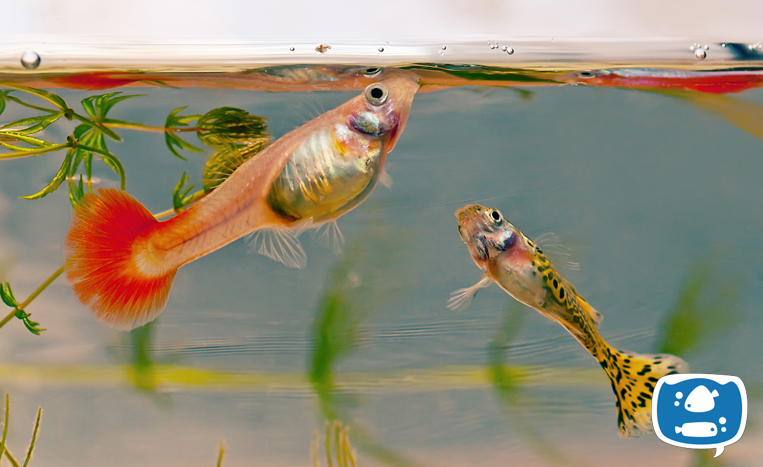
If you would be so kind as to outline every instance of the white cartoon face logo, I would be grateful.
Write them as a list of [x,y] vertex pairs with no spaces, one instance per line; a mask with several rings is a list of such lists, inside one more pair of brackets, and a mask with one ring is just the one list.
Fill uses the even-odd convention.
[[[652,404],[652,418],[655,432],[660,439],[669,444],[681,447],[699,449],[716,448],[716,457],[720,455],[726,446],[732,444],[741,438],[746,424],[747,410],[746,390],[740,378],[734,376],[695,374],[676,374],[662,377],[655,387]],[[684,400],[684,394],[688,394]]]

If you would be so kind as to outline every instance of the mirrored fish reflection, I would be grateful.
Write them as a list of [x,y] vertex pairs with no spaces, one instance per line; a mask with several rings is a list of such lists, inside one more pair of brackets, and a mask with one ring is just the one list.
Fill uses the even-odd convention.
[[577,292],[575,288],[560,275],[540,248],[507,220],[498,210],[474,204],[456,210],[459,234],[467,246],[473,261],[486,275],[474,286],[456,291],[449,302],[451,309],[466,307],[478,290],[495,282],[512,297],[561,325],[592,354],[610,379],[617,403],[619,432],[622,437],[637,436],[651,431],[651,400],[655,385],[661,376],[688,371],[687,363],[672,355],[642,355],[619,351],[613,348],[600,336],[596,326],[601,320],[601,314],[588,304]]
[[151,321],[164,309],[177,268],[256,231],[255,244],[259,252],[292,267],[305,267],[306,257],[297,237],[300,231],[333,222],[366,199],[380,177],[387,154],[392,151],[404,128],[418,84],[415,75],[398,69],[385,79],[371,85],[360,95],[283,136],[243,163],[227,179],[201,200],[167,221],[158,222],[142,204],[123,191],[104,189],[85,195],[75,207],[65,242],[65,266],[68,279],[78,299],[90,308],[101,322],[117,329],[128,330]]

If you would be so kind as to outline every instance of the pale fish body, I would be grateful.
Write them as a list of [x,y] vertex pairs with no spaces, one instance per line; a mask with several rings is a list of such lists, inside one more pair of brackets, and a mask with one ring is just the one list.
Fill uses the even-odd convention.
[[205,197],[178,215],[160,223],[132,196],[117,190],[102,190],[85,196],[76,206],[65,242],[65,264],[67,276],[77,297],[92,310],[101,321],[115,328],[130,329],[152,320],[163,310],[176,271],[179,267],[214,251],[243,236],[256,232],[258,251],[291,267],[304,267],[305,255],[296,236],[300,230],[322,225],[335,226],[333,221],[358,205],[370,194],[379,178],[387,155],[394,147],[405,125],[418,84],[416,76],[403,70],[393,70],[381,81],[368,86],[362,94],[286,134],[242,164],[223,182]]
[[597,361],[609,377],[617,399],[618,423],[621,436],[628,437],[651,431],[651,400],[655,385],[661,376],[685,371],[688,367],[680,358],[670,355],[641,355],[618,351],[607,344],[600,335],[596,326],[601,320],[601,315],[578,294],[575,288],[558,273],[541,249],[502,216],[497,210],[476,205],[467,205],[456,212],[459,233],[477,266],[485,272],[485,277],[474,286],[455,292],[450,302],[452,309],[467,304],[478,290],[494,282],[515,299],[561,325],[576,338]]

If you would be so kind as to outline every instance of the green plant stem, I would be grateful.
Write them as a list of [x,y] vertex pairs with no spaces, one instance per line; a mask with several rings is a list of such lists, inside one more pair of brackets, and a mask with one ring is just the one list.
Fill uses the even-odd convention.
[[23,467],[27,467],[32,457],[33,452],[38,434],[39,430],[42,411],[42,407],[39,407],[38,410],[36,421],[32,437],[25,461]]
[[119,123],[115,122],[104,122],[103,125],[108,128],[128,129],[133,130],[141,131],[158,132],[162,133],[167,132],[191,132],[204,131],[195,127],[164,127],[143,125],[139,123],[123,122]]
[[57,270],[42,284],[22,303],[18,306],[22,309],[26,308],[36,297],[56,279],[64,272],[64,267],[63,265]]
[[222,467],[222,462],[224,457],[225,451],[225,444],[223,439],[220,439],[220,444],[218,458],[216,466],[218,467]]
[[13,467],[21,467],[20,464],[19,464],[8,450],[6,447],[4,451],[6,457],[11,463]]
[[[56,279],[64,272],[64,267],[63,265],[57,270],[42,284],[22,303],[19,305],[18,309],[24,309],[43,291]],[[16,308],[0,321],[0,329],[9,321],[15,316]]]

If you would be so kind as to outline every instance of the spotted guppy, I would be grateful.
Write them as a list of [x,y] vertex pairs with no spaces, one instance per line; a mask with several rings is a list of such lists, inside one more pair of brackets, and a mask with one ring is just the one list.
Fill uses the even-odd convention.
[[456,211],[459,234],[468,247],[473,260],[485,273],[485,277],[473,286],[455,292],[449,302],[449,308],[461,308],[467,305],[478,290],[494,282],[515,299],[561,325],[586,348],[602,367],[609,378],[616,397],[619,430],[622,437],[637,436],[651,431],[651,399],[657,382],[661,376],[688,371],[688,365],[677,356],[637,354],[615,350],[600,335],[596,326],[601,320],[601,314],[593,308],[577,293],[576,289],[559,274],[539,247],[503,217],[498,210],[471,204]]

